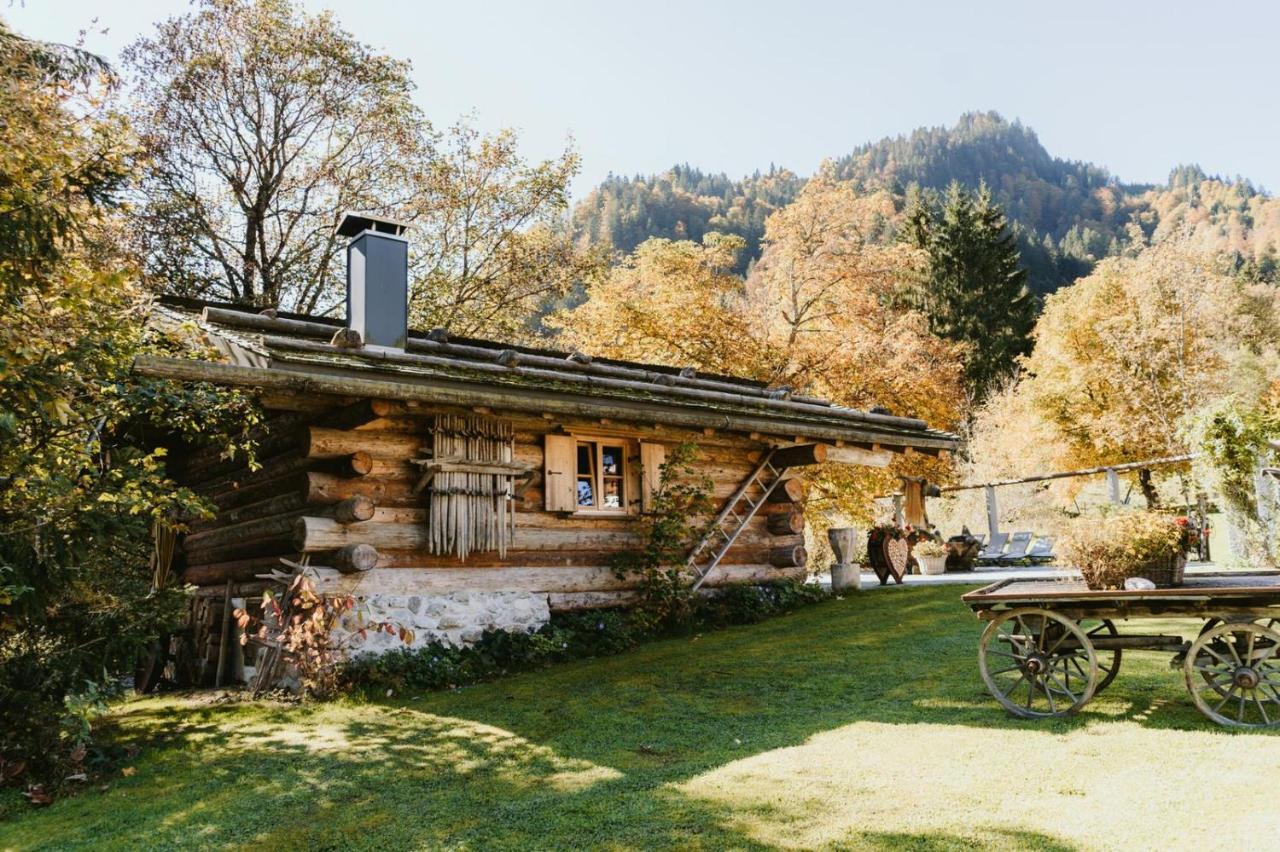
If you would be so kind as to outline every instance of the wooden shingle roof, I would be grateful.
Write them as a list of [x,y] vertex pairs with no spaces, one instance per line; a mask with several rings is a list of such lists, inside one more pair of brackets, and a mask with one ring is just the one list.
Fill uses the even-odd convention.
[[165,297],[154,308],[154,321],[161,324],[195,323],[225,359],[223,363],[143,356],[134,368],[146,375],[334,395],[430,401],[453,405],[473,405],[667,423],[688,426],[935,451],[956,449],[958,436],[930,428],[921,420],[847,408],[747,379],[706,374],[691,370],[449,336],[444,330],[410,331],[405,351],[343,345],[345,324],[339,320],[274,312],[258,313],[241,307]]

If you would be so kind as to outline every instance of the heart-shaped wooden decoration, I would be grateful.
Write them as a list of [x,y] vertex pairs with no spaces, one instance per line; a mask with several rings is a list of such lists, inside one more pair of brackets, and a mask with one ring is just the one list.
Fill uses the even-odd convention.
[[896,578],[901,578],[905,571],[908,563],[910,547],[906,539],[898,538],[886,538],[884,542],[884,552],[886,560]]

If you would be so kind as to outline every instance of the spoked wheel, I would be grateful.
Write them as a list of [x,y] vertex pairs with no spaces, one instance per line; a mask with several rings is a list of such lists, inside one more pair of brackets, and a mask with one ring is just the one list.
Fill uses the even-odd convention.
[[[1208,684],[1220,695],[1226,696],[1229,684],[1221,680],[1214,680],[1207,671],[1201,670],[1201,677]],[[1203,636],[1224,622],[1222,618],[1214,617],[1206,620],[1198,635]],[[1255,622],[1269,629],[1280,631],[1280,619],[1270,618],[1266,619],[1259,619]],[[1231,622],[1236,623],[1251,621],[1246,617],[1227,619]]]
[[1222,725],[1233,727],[1278,727],[1280,723],[1280,633],[1262,624],[1246,621],[1230,621],[1216,625],[1204,632],[1193,642],[1184,659],[1185,682],[1197,707],[1205,716]]
[[1083,630],[1073,622],[1046,610],[1026,608],[1010,611],[988,625],[980,640],[979,663],[983,680],[993,697],[1012,714],[1025,718],[1062,717],[1076,712],[1092,698],[1100,679],[1098,662],[1092,642]]
[[[1098,638],[1118,636],[1118,631],[1113,622],[1107,619],[1086,619],[1076,622],[1091,642],[1095,643],[1095,653],[1097,658],[1100,679],[1094,691],[1095,696],[1108,687],[1119,673],[1123,652],[1119,649],[1100,649],[1096,647],[1096,642]],[[1079,677],[1084,678],[1083,666],[1078,658],[1072,661]]]

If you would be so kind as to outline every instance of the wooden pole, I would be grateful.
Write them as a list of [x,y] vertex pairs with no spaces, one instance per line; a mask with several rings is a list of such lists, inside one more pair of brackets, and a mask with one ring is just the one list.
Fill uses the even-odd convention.
[[1199,556],[1201,561],[1211,561],[1208,516],[1208,500],[1205,492],[1201,491],[1197,493],[1197,504],[1199,535]]
[[767,528],[772,535],[797,535],[803,533],[805,526],[805,518],[803,512],[796,509],[768,515],[766,519]]
[[824,463],[827,458],[827,446],[823,444],[804,444],[774,450],[769,462],[777,468],[803,466]]
[[336,550],[331,558],[332,567],[344,574],[362,572],[370,570],[376,566],[379,554],[375,547],[365,544],[352,544]]
[[768,501],[772,503],[795,503],[803,501],[806,494],[805,486],[800,479],[792,478],[780,483],[769,492]]
[[332,510],[333,518],[341,524],[351,524],[370,520],[373,516],[375,511],[375,504],[370,498],[362,494],[356,494],[334,505]]
[[1105,472],[1107,484],[1109,501],[1114,505],[1120,505],[1122,501],[1120,494],[1120,481],[1117,472],[1115,468],[1108,468]]
[[995,487],[992,485],[986,485],[985,490],[986,505],[989,536],[988,542],[994,542],[999,532],[999,511]]
[[215,680],[215,688],[221,688],[223,684],[227,660],[229,639],[231,631],[231,602],[233,583],[229,578],[226,583],[223,605],[220,645]]
[[1144,468],[1183,463],[1194,460],[1198,454],[1188,454],[1106,466],[1101,466],[1090,468],[988,482],[944,487],[939,491],[945,493],[999,486],[1013,485],[1075,477],[1102,474],[1110,470],[1120,472]]
[[770,553],[770,564],[776,567],[797,567],[804,566],[807,561],[807,552],[803,545],[794,545],[772,549]]

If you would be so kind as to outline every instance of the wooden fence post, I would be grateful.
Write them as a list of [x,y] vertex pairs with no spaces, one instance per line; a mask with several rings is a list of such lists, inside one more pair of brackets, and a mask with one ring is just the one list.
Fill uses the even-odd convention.
[[1120,481],[1116,469],[1109,468],[1105,470],[1107,483],[1109,500],[1112,504],[1117,505],[1121,504],[1120,489]]
[[995,490],[993,486],[987,485],[985,489],[987,516],[989,532],[989,537],[988,541],[994,541],[999,532],[998,509],[998,504]]

